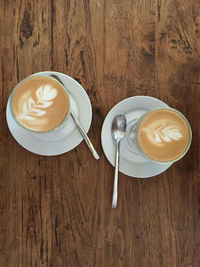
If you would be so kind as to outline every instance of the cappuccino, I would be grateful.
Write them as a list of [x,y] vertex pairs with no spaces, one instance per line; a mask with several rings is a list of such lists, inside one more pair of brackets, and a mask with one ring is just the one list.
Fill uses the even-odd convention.
[[185,153],[190,144],[191,138],[191,130],[188,122],[181,113],[172,109],[160,109],[151,111],[141,119],[141,121],[138,126],[137,135],[138,144],[140,148],[146,156],[153,160],[163,162],[168,162],[173,161],[180,157]]
[[52,130],[58,126],[65,118],[68,112],[69,107],[69,103],[67,94],[62,86],[59,82],[54,79],[48,77],[42,76],[33,76],[22,81],[14,90],[11,100],[11,108],[14,116],[19,123],[26,128],[33,131],[40,132],[46,132]]

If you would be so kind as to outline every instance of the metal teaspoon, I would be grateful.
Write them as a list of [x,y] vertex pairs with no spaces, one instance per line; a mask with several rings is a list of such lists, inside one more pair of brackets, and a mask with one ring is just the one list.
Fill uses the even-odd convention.
[[116,208],[117,206],[118,185],[118,178],[119,164],[120,146],[120,142],[123,138],[125,136],[126,126],[127,125],[126,121],[126,117],[123,115],[118,115],[113,119],[112,126],[112,135],[113,137],[116,141],[116,146],[115,163],[115,167],[114,180],[113,193],[112,204],[112,208]]

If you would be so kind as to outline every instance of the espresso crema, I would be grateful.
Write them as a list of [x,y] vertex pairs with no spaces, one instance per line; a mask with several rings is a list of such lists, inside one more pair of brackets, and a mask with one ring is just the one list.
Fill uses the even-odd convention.
[[67,94],[61,85],[55,80],[47,77],[41,76],[36,76],[25,80],[20,83],[15,90],[12,97],[12,110],[15,117],[19,123],[28,129],[39,132],[44,132],[49,131],[57,127],[64,119],[68,111],[69,106]]
[[186,122],[182,116],[177,112],[170,109],[159,109],[151,112],[144,117],[141,122],[138,129],[138,139],[139,145],[142,151],[150,158],[154,160],[159,161],[165,162],[172,161],[176,159],[182,155],[188,146],[190,139],[190,133],[189,128]]

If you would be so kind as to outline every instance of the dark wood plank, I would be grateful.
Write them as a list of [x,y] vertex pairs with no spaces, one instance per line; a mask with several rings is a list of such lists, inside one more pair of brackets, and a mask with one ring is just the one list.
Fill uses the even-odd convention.
[[[200,49],[200,5],[198,0],[189,1],[183,0],[85,1],[50,0],[36,1],[26,0],[7,1],[0,2],[0,122],[0,248],[0,266],[7,267],[20,266],[103,266],[170,267],[175,266],[200,267],[200,212],[199,139],[200,67],[199,53]],[[113,170],[103,154],[100,142],[100,136],[103,120],[110,109],[121,100],[134,95],[148,95],[157,97],[184,113],[191,123],[193,134],[193,142],[190,150],[186,156],[167,171],[157,177],[145,180],[133,179],[121,174],[119,184],[119,203],[117,209],[111,210],[111,203],[113,180]],[[93,120],[89,135],[102,157],[98,162],[94,160],[83,141],[74,151],[55,157],[45,157],[34,155],[18,145],[9,132],[5,118],[6,103],[13,88],[18,81],[30,74],[43,70],[56,70],[70,75],[83,85],[91,100],[93,108]]]
[[[199,126],[200,118],[199,114],[200,94],[200,83],[199,72],[200,68],[199,53],[200,49],[199,26],[200,5],[198,1],[194,1],[190,2],[186,1],[158,1],[157,25],[156,38],[156,89],[158,96],[164,99],[170,106],[179,110],[187,117],[191,125],[193,132],[193,140],[191,148],[188,154],[179,162],[175,164],[168,172],[168,187],[166,188],[168,192],[168,196],[163,210],[167,208],[169,213],[168,216],[169,224],[166,230],[166,220],[162,217],[161,226],[161,232],[166,233],[164,250],[166,248],[166,256],[171,259],[171,266],[200,266],[200,260],[198,252],[200,246],[200,234],[196,231],[200,228],[199,217],[199,194],[200,190],[199,175]],[[162,261],[162,266],[168,266],[168,260],[163,256]]]

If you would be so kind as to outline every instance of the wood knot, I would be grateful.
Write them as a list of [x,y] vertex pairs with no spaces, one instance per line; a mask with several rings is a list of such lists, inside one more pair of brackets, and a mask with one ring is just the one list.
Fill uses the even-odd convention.
[[32,35],[33,30],[33,26],[30,19],[30,14],[28,10],[25,10],[24,13],[21,25],[20,26],[20,31],[22,35],[25,39],[29,39]]
[[26,170],[28,171],[26,171],[27,177],[28,179],[35,180],[37,179],[36,174],[35,176],[34,172]]
[[167,34],[165,32],[161,32],[160,35],[160,40],[165,39]]
[[94,113],[96,117],[100,123],[101,124],[103,119],[103,115],[100,108],[96,107],[94,110]]

